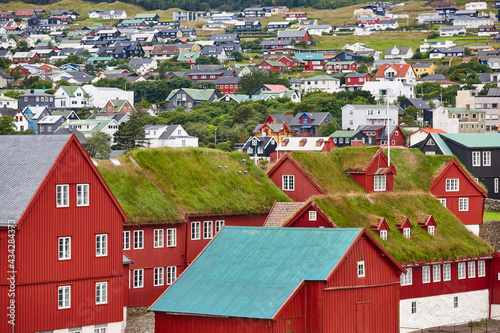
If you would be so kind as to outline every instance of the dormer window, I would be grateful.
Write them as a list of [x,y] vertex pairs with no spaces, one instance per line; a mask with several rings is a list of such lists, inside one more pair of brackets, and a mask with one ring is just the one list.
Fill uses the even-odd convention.
[[305,145],[307,141],[307,139],[304,139],[299,142],[299,146],[301,147],[305,146]]
[[431,235],[435,235],[435,226],[428,226],[428,233]]
[[387,230],[380,230],[380,238],[383,240],[387,240],[388,233]]
[[252,145],[255,146],[257,145],[257,139],[252,139]]
[[410,238],[411,234],[411,229],[409,228],[405,228],[403,229],[403,233],[405,237],[406,238]]

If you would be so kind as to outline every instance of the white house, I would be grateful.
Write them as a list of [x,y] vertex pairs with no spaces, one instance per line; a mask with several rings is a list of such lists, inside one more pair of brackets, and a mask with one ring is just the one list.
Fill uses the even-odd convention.
[[392,47],[387,48],[384,54],[385,59],[393,59],[397,58],[406,59],[410,59],[413,57],[414,53],[411,47],[398,47],[394,46],[394,47],[390,48]]
[[301,93],[303,94],[312,91],[321,91],[330,93],[340,91],[340,80],[327,75],[318,75],[313,77],[303,80],[301,84]]
[[464,35],[465,37],[466,31],[466,27],[463,25],[454,25],[452,26],[441,26],[439,29],[441,38],[442,37],[453,36]]
[[128,65],[133,69],[139,74],[141,75],[157,69],[158,64],[157,60],[153,59],[131,59]]
[[79,109],[86,106],[88,97],[86,91],[82,87],[76,86],[60,86],[54,94],[55,101],[54,106],[56,108],[75,108]]
[[116,100],[114,99],[123,100],[128,100],[130,104],[134,104],[134,91],[125,91],[118,88],[104,87],[96,87],[92,85],[84,85],[83,90],[89,95],[88,104],[89,107],[100,108],[104,107],[109,100]]
[[494,20],[492,18],[488,17],[482,17],[456,16],[453,22],[453,26],[463,26],[466,28],[472,28],[476,29],[480,26],[485,25],[490,25],[490,26],[494,24]]
[[468,10],[480,10],[487,9],[487,3],[485,2],[473,2],[465,4],[465,9]]
[[150,125],[145,127],[146,139],[145,146],[154,148],[159,147],[198,147],[198,138],[190,135],[185,131],[181,125]]
[[18,109],[18,99],[13,98],[6,96],[3,94],[1,94],[0,97],[0,106],[1,108]]
[[[342,129],[346,130],[348,129],[352,130],[357,129],[361,126],[370,125],[386,125],[388,119],[387,110],[388,108],[386,104],[372,105],[354,105],[348,104],[341,108],[342,112]],[[390,125],[398,125],[398,107],[391,104],[389,106],[389,121]]]
[[7,37],[4,37],[0,38],[0,48],[5,49],[18,47],[16,42],[13,38]]
[[450,48],[455,46],[456,45],[453,41],[449,40],[443,41],[427,41],[427,39],[425,39],[423,44],[419,46],[420,52],[428,52],[433,49],[436,48]]
[[380,99],[382,98],[390,103],[397,101],[397,96],[405,96],[408,98],[415,98],[415,94],[413,86],[399,81],[385,81],[383,82],[377,81],[364,82],[362,90],[369,91],[373,95],[375,99]]
[[102,132],[108,134],[113,137],[115,132],[118,130],[119,123],[113,119],[88,119],[84,120],[68,120],[60,127],[62,128],[75,129],[82,133],[86,138],[91,137],[93,133]]
[[50,35],[46,34],[33,34],[35,35],[31,35],[26,38],[26,41],[30,47],[34,48],[38,42],[48,42],[52,41],[52,37]]
[[315,35],[322,36],[323,33],[329,33],[332,31],[332,27],[329,25],[310,25],[306,27],[310,35]]

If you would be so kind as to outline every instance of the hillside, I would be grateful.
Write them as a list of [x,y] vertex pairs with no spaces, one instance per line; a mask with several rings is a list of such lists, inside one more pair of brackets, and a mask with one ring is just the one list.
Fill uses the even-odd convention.
[[[494,251],[486,242],[469,232],[453,214],[439,203],[433,195],[422,193],[418,194],[398,192],[400,193],[381,193],[368,196],[364,195],[341,195],[323,196],[313,199],[319,208],[326,214],[337,227],[364,227],[378,240],[380,240],[377,233],[371,230],[371,226],[377,226],[381,219],[385,218],[389,226],[388,239],[380,242],[385,249],[399,262],[404,263],[427,261],[456,259],[465,257],[485,255],[491,255]],[[429,215],[433,216],[437,224],[435,236],[431,235],[417,224],[425,221]],[[411,238],[406,239],[396,225],[402,223],[407,216],[412,223]]]

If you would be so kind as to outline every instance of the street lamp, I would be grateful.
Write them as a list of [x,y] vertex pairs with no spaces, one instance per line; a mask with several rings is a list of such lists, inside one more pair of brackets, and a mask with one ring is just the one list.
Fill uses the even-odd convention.
[[215,147],[216,149],[217,139],[217,135],[216,137],[217,129],[216,127],[215,129],[215,137],[214,141]]

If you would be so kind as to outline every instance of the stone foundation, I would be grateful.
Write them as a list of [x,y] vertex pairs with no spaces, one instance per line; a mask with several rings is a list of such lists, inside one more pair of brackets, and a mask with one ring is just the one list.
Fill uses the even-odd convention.
[[485,210],[488,211],[500,212],[500,200],[486,198]]
[[500,221],[485,221],[480,227],[480,229],[479,236],[485,240],[487,242],[496,250],[500,250]]
[[145,306],[142,306],[144,307],[138,307],[128,308],[127,311],[127,316],[134,316],[141,315],[148,312],[147,309],[149,307]]

